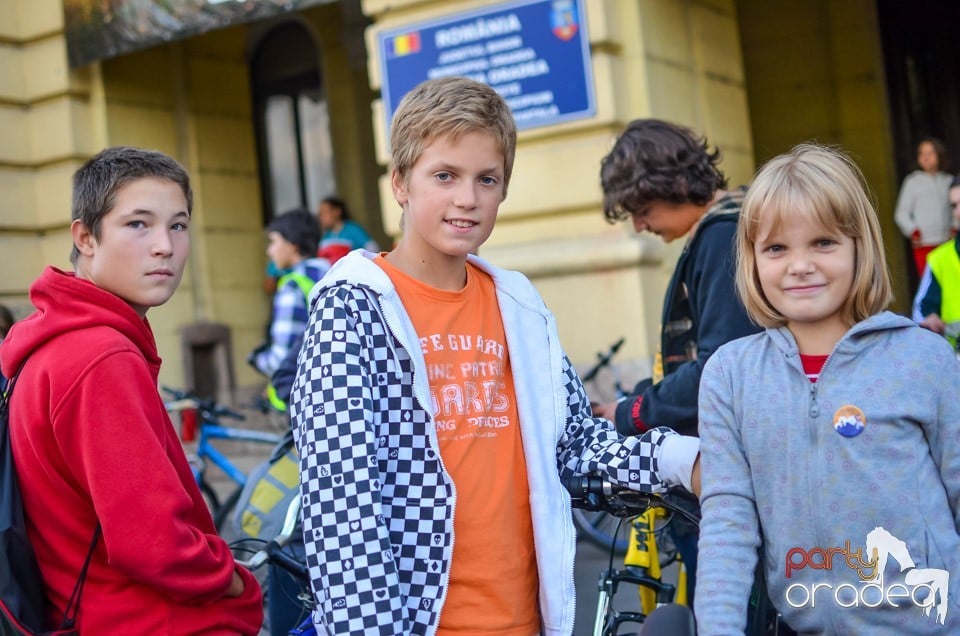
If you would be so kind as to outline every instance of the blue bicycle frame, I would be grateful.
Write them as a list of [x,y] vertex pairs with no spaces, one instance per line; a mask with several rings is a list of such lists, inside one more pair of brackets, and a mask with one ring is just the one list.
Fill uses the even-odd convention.
[[[276,445],[282,441],[283,435],[252,430],[232,428],[210,423],[204,420],[199,426],[199,438],[196,453],[202,460],[208,459],[228,476],[232,480],[240,486],[244,486],[248,477],[232,463],[226,455],[209,442],[213,439],[222,439],[242,441],[251,441]],[[197,482],[201,483],[203,466],[193,465],[193,472]]]

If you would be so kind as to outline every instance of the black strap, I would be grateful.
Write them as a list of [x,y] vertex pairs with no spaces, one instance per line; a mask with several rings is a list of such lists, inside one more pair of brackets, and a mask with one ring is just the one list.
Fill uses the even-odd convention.
[[[89,549],[70,598],[64,612],[64,618],[60,630],[71,629],[75,626],[81,596],[89,566],[102,531],[100,523],[98,521],[93,536]],[[0,398],[0,406],[9,409],[12,391],[27,359],[25,359],[13,377],[8,381]]]
[[0,397],[0,404],[8,407],[9,409],[9,404],[11,393],[23,367],[23,363],[21,366],[14,375],[14,376],[7,381],[1,396]]
[[82,567],[79,576],[65,610],[63,622],[60,629],[70,629],[74,627],[78,611],[79,611],[79,605],[89,565],[92,559],[96,546],[101,534],[101,526],[98,521],[89,549]]

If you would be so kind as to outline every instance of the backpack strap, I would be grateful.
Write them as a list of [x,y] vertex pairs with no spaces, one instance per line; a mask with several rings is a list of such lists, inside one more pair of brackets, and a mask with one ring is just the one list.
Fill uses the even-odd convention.
[[[65,610],[61,630],[70,629],[74,627],[79,609],[79,604],[88,569],[98,541],[102,533],[102,529],[99,521],[96,526],[90,546],[72,593]],[[14,386],[22,371],[26,361],[25,359],[15,374],[6,384],[0,396],[0,409],[6,409],[9,418],[10,400]],[[6,432],[9,436],[9,428]]]
[[92,540],[83,565],[80,571],[79,576],[67,605],[65,609],[63,621],[60,630],[73,629],[79,609],[79,605],[89,565],[91,561],[98,541],[102,532],[101,524],[98,522],[94,532]]
[[7,379],[2,389],[3,389],[2,394],[0,394],[0,405],[8,407],[11,393],[23,367],[24,361],[11,379]]

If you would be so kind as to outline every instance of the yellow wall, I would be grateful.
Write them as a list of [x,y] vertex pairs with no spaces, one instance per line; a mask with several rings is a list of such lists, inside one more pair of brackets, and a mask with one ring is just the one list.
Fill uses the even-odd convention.
[[90,98],[95,76],[90,72],[68,72],[62,31],[62,13],[59,0],[6,0],[0,3],[0,163],[0,251],[5,271],[0,281],[0,302],[9,305],[19,318],[32,310],[26,296],[30,284],[48,263],[69,268],[70,177],[83,159],[99,149],[103,132],[90,124],[94,108]]
[[896,308],[904,312],[908,307],[905,255],[893,218],[897,186],[881,48],[875,5],[872,0],[852,0],[845,2],[817,0],[807,2],[771,3],[764,0],[737,0],[742,37],[753,135],[759,163],[790,149],[795,144],[810,140],[839,145],[851,153],[863,171],[878,203],[878,211],[887,241],[889,267],[894,276],[898,299]]
[[[656,348],[663,293],[680,246],[665,247],[656,237],[635,235],[630,224],[607,225],[603,217],[598,165],[627,121],[640,117],[663,117],[691,126],[725,149],[724,168],[736,182],[746,180],[753,172],[752,146],[736,19],[732,1],[586,1],[598,113],[594,118],[521,132],[509,196],[502,207],[497,229],[480,253],[500,266],[523,271],[531,278],[557,317],[564,345],[575,363],[586,364],[621,335],[628,338],[619,358],[631,362],[636,375],[649,370],[649,360]],[[363,10],[375,20],[367,35],[371,83],[379,89],[379,70],[376,63],[376,36],[379,31],[493,3],[384,0],[364,0]],[[396,228],[399,211],[392,199],[385,174],[388,158],[382,126],[378,126],[378,154],[385,173],[380,182],[385,227]]]

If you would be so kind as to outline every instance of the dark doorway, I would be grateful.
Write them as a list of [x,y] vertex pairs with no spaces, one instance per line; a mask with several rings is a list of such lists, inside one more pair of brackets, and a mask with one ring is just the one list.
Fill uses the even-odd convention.
[[[935,136],[945,143],[949,159],[946,171],[956,174],[960,167],[960,40],[957,36],[957,29],[960,24],[960,3],[955,0],[876,0],[887,81],[897,174],[900,181],[916,167],[916,147],[921,138]],[[918,273],[912,272],[911,291],[916,288]]]
[[293,20],[277,26],[261,39],[251,59],[251,78],[262,190],[264,225],[276,215],[294,207],[313,208],[323,197],[336,192],[333,151],[329,129],[328,106],[320,68],[319,52],[311,35],[303,25]]
[[921,138],[930,135],[940,138],[946,144],[951,160],[951,171],[955,172],[960,166],[960,38],[956,35],[960,22],[960,3],[953,0],[877,0],[878,10],[892,119],[898,173],[901,178],[916,167],[915,146]]

